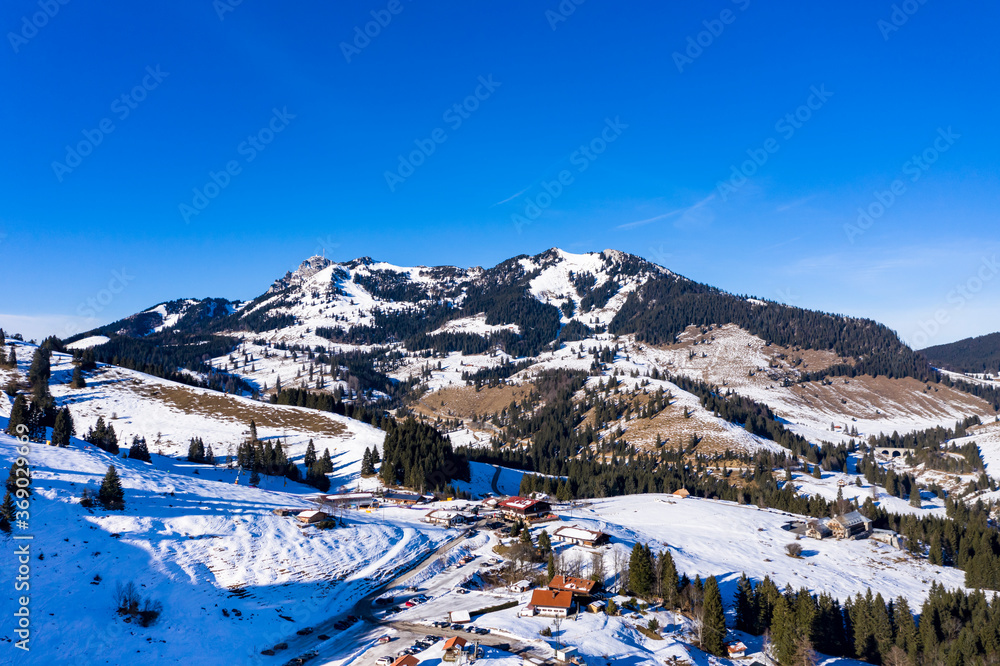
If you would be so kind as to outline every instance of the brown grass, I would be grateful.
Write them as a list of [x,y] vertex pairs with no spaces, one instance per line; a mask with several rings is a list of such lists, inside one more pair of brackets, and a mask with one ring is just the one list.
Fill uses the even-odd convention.
[[292,429],[300,431],[312,432],[325,437],[336,437],[346,432],[346,427],[334,421],[322,412],[249,402],[219,393],[207,393],[184,387],[145,384],[135,379],[135,392],[148,399],[159,401],[172,408],[185,413],[202,415],[214,419],[223,419],[245,424],[253,420],[259,427]]

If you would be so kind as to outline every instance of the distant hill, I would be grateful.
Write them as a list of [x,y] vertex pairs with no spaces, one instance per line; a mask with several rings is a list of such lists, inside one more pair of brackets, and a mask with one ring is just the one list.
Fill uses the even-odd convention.
[[925,348],[922,352],[931,364],[952,371],[971,373],[980,373],[984,372],[995,373],[1000,372],[1000,332],[969,338],[946,344]]

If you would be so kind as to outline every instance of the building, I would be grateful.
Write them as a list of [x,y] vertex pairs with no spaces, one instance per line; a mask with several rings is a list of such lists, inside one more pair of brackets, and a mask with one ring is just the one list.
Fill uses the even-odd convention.
[[681,498],[686,498],[690,496],[690,492],[685,488],[681,488],[671,494],[676,497]]
[[573,597],[578,598],[583,598],[591,596],[597,587],[597,583],[595,581],[568,576],[555,576],[547,586],[549,590],[570,592]]
[[531,588],[531,583],[527,580],[520,580],[510,585],[509,588],[512,592],[519,593],[527,592],[526,591]]
[[891,530],[877,529],[871,530],[871,539],[890,545],[901,550],[906,550],[908,546],[908,542],[906,536],[897,533]]
[[808,523],[805,531],[805,535],[811,538],[818,539],[830,538],[833,534],[832,530],[824,523],[817,520],[813,520]]
[[317,501],[322,505],[326,506],[342,508],[368,508],[376,504],[375,495],[369,492],[353,492],[351,493],[328,494],[320,495]]
[[589,530],[575,526],[561,526],[554,531],[553,535],[557,541],[590,547],[600,545],[608,540],[607,535],[602,532]]
[[443,660],[451,662],[459,659],[467,644],[466,639],[457,636],[447,639],[443,646]]
[[529,521],[549,514],[551,510],[551,505],[544,501],[521,497],[511,497],[498,503],[498,508],[502,516],[509,520],[515,520],[519,518],[523,518]]
[[420,494],[397,491],[383,493],[383,501],[389,503],[405,506],[412,506],[420,502],[422,498]]
[[828,527],[832,530],[833,536],[838,539],[854,539],[866,537],[870,534],[872,527],[872,521],[855,510],[846,514],[833,518],[827,522]]
[[440,510],[435,510],[428,513],[423,519],[425,522],[450,527],[463,524],[467,522],[466,516],[460,513],[454,511]]
[[313,510],[311,511],[302,511],[297,515],[297,519],[301,522],[307,524],[313,524],[321,522],[329,518],[327,513],[320,511]]
[[455,611],[450,611],[449,616],[450,622],[460,624],[467,623],[471,621],[471,616],[469,610],[457,610]]
[[395,660],[390,666],[418,666],[420,662],[415,656],[411,655],[403,655]]
[[746,645],[740,641],[727,645],[728,657],[732,659],[745,657],[747,649]]
[[595,600],[590,602],[587,606],[587,610],[592,613],[599,613],[603,611],[606,606],[606,602],[602,600]]
[[558,591],[537,589],[533,591],[531,599],[528,605],[528,609],[539,615],[550,617],[567,617],[572,609],[573,605],[573,594],[568,591]]

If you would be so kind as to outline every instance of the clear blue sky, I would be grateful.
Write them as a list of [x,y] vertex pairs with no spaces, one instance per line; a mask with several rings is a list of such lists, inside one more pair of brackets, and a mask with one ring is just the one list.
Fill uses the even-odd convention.
[[[895,15],[890,1],[827,4],[716,0],[707,3],[513,2],[506,3],[318,2],[279,3],[216,1],[66,3],[45,17],[38,1],[12,0],[1,9],[4,158],[0,164],[0,245],[5,281],[0,300],[0,326],[34,336],[109,321],[171,298],[194,296],[254,297],[275,278],[321,248],[336,260],[368,255],[400,264],[486,265],[556,245],[573,252],[615,248],[645,256],[689,277],[725,288],[813,308],[878,318],[920,347],[1000,329],[997,221],[998,200],[997,7],[994,3],[912,1]],[[888,206],[858,227],[858,207],[880,211],[877,191]],[[416,168],[399,165],[421,144],[430,155],[415,155]]]

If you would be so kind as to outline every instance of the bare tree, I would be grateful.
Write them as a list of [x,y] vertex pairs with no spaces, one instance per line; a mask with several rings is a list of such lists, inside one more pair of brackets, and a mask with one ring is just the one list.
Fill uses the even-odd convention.
[[604,556],[602,552],[598,551],[591,554],[591,575],[596,581],[602,585],[605,583],[607,574],[604,560]]

